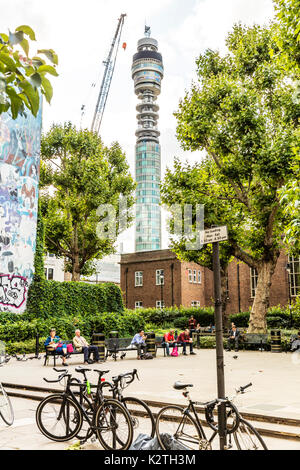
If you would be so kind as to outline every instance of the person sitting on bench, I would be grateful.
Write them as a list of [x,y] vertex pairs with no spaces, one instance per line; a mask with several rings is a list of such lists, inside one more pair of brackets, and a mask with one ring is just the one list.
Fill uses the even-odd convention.
[[147,351],[147,347],[145,341],[147,337],[142,329],[140,329],[138,333],[134,336],[130,344],[137,348],[138,359],[142,358],[141,357],[141,353],[142,351],[144,355]]
[[300,331],[298,331],[298,337],[294,338],[291,343],[291,351],[293,352],[300,349]]
[[176,345],[176,343],[173,329],[170,329],[169,332],[164,335],[162,345],[163,346],[166,348],[166,353],[168,357],[170,354],[170,346],[172,346],[173,350]]
[[[89,345],[85,338],[80,335],[80,330],[76,328],[75,333],[75,337],[73,338],[73,342],[75,349],[78,353],[82,351],[84,355],[84,363],[92,364],[94,362],[98,362],[99,360],[99,354],[98,347],[94,345]],[[90,354],[93,353],[93,355],[94,361],[90,360]]]
[[62,365],[65,366],[69,366],[66,362],[67,351],[67,347],[66,344],[63,344],[59,336],[56,335],[56,331],[55,328],[51,328],[50,331],[49,335],[44,343],[45,346],[47,350],[51,351],[55,351],[57,354],[62,355]]
[[178,336],[177,341],[178,346],[182,346],[183,348],[183,355],[186,355],[186,346],[188,345],[190,349],[190,353],[191,355],[195,355],[197,353],[193,352],[193,341],[191,337],[190,336],[190,332],[188,328],[187,328]]
[[233,343],[235,347],[235,351],[238,352],[239,346],[239,339],[240,333],[239,331],[233,323],[232,322],[232,326],[229,332],[229,337],[227,343],[227,349],[225,350],[229,351],[231,350],[231,346]]

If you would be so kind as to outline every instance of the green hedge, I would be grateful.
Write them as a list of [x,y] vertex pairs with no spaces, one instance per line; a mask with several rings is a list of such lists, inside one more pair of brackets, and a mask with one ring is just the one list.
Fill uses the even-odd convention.
[[[193,308],[177,307],[167,308],[163,309],[149,308],[136,309],[135,312],[138,312],[144,319],[148,323],[153,323],[158,326],[166,325],[175,326],[175,321],[178,326],[176,327],[183,327],[188,326],[188,320],[192,314],[198,323],[199,322],[201,326],[208,326],[214,323],[214,311],[213,307]],[[128,312],[129,310],[125,310]]]
[[39,318],[60,317],[61,315],[72,316],[80,314],[96,314],[107,311],[120,312],[124,310],[121,291],[117,285],[110,283],[95,285],[79,282],[40,281],[42,282],[33,282],[29,288],[26,313],[29,319]]

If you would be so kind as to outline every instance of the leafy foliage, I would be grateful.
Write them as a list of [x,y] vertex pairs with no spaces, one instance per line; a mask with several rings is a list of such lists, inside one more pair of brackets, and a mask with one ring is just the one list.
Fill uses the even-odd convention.
[[33,282],[29,287],[26,313],[28,318],[37,319],[43,319],[51,317],[75,316],[80,315],[96,314],[100,312],[111,311],[119,312],[123,310],[122,296],[119,287],[112,283],[93,285],[85,283],[50,281],[41,281],[39,282]]
[[[129,169],[125,156],[117,142],[106,148],[98,135],[87,130],[77,130],[70,122],[63,125],[53,125],[49,132],[42,137],[41,148],[41,185],[43,189],[40,196],[45,224],[45,240],[48,251],[58,256],[66,258],[66,269],[72,273],[72,280],[78,281],[81,274],[85,274],[91,269],[93,260],[101,258],[105,255],[113,252],[117,234],[126,229],[132,220],[131,209],[134,203],[133,194],[135,184],[130,174]],[[115,234],[110,237],[108,223],[104,235],[98,235],[97,229],[99,222],[104,221],[107,211],[103,214],[98,214],[98,208],[109,203],[115,211],[116,216],[126,216],[126,224],[116,224]],[[120,199],[126,197],[127,207],[119,205]]]
[[250,321],[249,332],[262,332],[266,330],[265,318],[268,305],[271,280],[282,245],[281,237],[284,225],[288,223],[290,215],[284,212],[279,200],[278,190],[295,179],[295,154],[293,149],[299,145],[298,123],[300,108],[293,98],[294,89],[287,71],[283,77],[282,68],[270,57],[270,50],[278,51],[273,28],[247,27],[237,24],[227,38],[228,54],[222,57],[216,51],[208,50],[197,59],[198,83],[194,83],[191,89],[181,101],[177,113],[177,136],[183,148],[191,150],[205,150],[207,155],[203,161],[193,166],[176,161],[174,172],[168,171],[162,189],[163,200],[166,204],[191,202],[196,201],[205,205],[205,222],[207,226],[227,224],[229,235],[228,255],[233,255],[258,271],[258,282]]
[[0,33],[0,114],[4,112],[10,111],[13,119],[16,119],[19,113],[24,114],[27,108],[35,117],[37,115],[40,104],[40,93],[45,96],[46,100],[50,103],[53,93],[52,85],[48,78],[48,75],[57,76],[56,66],[58,62],[57,54],[51,49],[38,50],[37,53],[43,55],[50,61],[51,65],[47,64],[45,60],[39,55],[29,58],[30,41],[36,41],[35,34],[31,27],[23,25],[16,28],[15,33],[9,32],[9,34]]

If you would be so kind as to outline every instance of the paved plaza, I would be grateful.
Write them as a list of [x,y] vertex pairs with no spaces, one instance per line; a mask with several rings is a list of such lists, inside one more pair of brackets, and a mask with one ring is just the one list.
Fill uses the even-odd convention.
[[[229,397],[234,394],[234,388],[252,382],[251,390],[237,399],[236,404],[241,411],[279,417],[300,419],[300,361],[290,353],[277,354],[268,352],[242,351],[238,353],[232,352],[224,352],[225,362],[226,393]],[[117,374],[137,368],[140,379],[129,386],[124,394],[138,397],[147,400],[174,403],[185,403],[185,398],[171,387],[176,380],[195,384],[190,394],[196,401],[206,401],[216,397],[216,361],[215,350],[197,350],[197,356],[163,357],[160,351],[156,359],[145,361],[138,361],[134,352],[129,352],[124,360],[109,358],[105,364],[98,364],[95,368],[109,369],[107,380]],[[15,425],[9,429],[0,422],[0,448],[31,449],[66,449],[71,443],[53,443],[41,435],[35,423],[35,412],[38,402],[12,397],[15,413]],[[44,367],[43,360],[17,361],[13,357],[6,365],[0,368],[1,382],[48,387],[42,378],[55,379],[57,375],[52,369],[52,364]],[[300,449],[300,441],[264,438],[270,449]],[[75,356],[69,360],[69,371],[80,377],[75,371],[75,367],[81,364],[81,356]],[[91,372],[90,377],[92,382],[96,382],[97,375]],[[89,448],[101,448],[96,444],[89,444]],[[51,384],[52,388],[60,388],[59,384]],[[294,427],[291,431],[297,433],[298,429]],[[273,429],[280,429],[276,424]]]

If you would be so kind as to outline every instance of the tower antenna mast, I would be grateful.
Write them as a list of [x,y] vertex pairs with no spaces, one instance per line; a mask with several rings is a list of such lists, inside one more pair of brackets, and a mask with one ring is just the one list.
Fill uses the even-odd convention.
[[126,14],[122,14],[118,20],[118,24],[110,49],[107,59],[103,63],[105,66],[103,77],[97,101],[93,118],[92,122],[91,131],[95,132],[99,134],[100,127],[102,120],[105,107],[111,83],[114,71],[120,40]]

